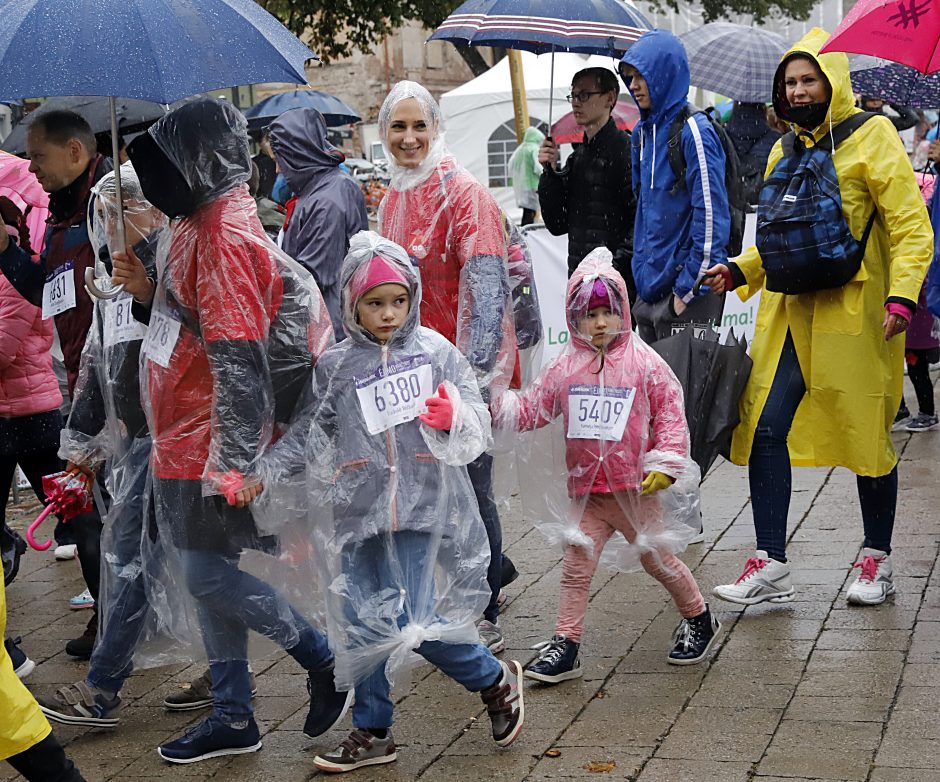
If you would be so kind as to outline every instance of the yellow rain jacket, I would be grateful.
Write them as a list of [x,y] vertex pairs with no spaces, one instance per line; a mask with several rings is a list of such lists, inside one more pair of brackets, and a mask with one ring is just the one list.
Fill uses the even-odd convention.
[[[0,761],[24,751],[41,741],[51,732],[51,728],[33,697],[14,673],[12,662],[5,648],[0,644]],[[0,583],[0,638],[4,637],[6,617],[5,589]]]
[[[734,434],[731,455],[733,463],[748,464],[757,423],[770,391],[787,332],[792,334],[807,392],[798,409],[788,439],[791,463],[796,466],[843,466],[860,475],[875,477],[889,473],[898,462],[889,434],[902,397],[904,334],[885,343],[883,329],[886,299],[897,296],[915,304],[933,251],[933,232],[913,171],[895,128],[887,118],[874,117],[838,146],[832,157],[839,181],[845,217],[853,236],[861,237],[873,209],[878,211],[859,273],[844,287],[791,296],[762,290],[751,354],[754,366],[740,404],[741,421]],[[811,55],[831,83],[832,95],[829,115],[834,126],[856,112],[846,54],[818,52],[830,35],[816,27],[789,51]],[[747,282],[737,290],[743,301],[763,288],[765,277],[757,247],[750,247],[735,261]],[[779,140],[768,158],[767,175],[783,154]],[[829,118],[813,135],[817,141],[830,130]]]

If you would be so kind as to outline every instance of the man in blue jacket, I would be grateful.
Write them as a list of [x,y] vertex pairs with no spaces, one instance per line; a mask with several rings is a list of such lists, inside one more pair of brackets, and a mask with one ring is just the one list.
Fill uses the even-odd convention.
[[[677,37],[661,29],[645,33],[624,56],[619,70],[641,112],[641,119],[633,131],[632,158],[633,188],[637,199],[632,267],[638,296],[633,312],[640,337],[648,343],[667,337],[691,324],[698,326],[720,322],[724,297],[709,296],[695,287],[708,267],[726,261],[731,223],[725,181],[725,156],[721,141],[704,113],[691,114],[672,138],[676,121],[686,109],[691,74],[685,49]],[[685,165],[685,176],[679,181],[669,158],[670,143],[679,145]]]

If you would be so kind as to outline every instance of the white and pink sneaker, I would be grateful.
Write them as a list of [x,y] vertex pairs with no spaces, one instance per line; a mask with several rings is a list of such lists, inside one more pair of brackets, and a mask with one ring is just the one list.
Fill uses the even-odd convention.
[[789,564],[769,558],[766,552],[758,550],[754,557],[748,558],[742,575],[733,583],[714,587],[713,594],[726,601],[746,605],[751,605],[767,601],[775,603],[791,602],[795,591],[791,582]]
[[855,581],[847,591],[847,603],[857,605],[877,605],[883,603],[888,595],[896,593],[896,588],[893,582],[893,570],[890,555],[878,550],[869,548],[863,548],[861,561],[855,563],[853,567],[860,567],[860,572]]

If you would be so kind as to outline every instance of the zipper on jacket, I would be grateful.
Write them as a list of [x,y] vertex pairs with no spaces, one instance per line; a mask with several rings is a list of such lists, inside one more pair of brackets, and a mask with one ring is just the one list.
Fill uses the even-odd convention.
[[652,128],[652,146],[653,144],[652,161],[651,178],[650,189],[652,190],[654,186],[656,162],[656,133],[657,127],[654,121]]

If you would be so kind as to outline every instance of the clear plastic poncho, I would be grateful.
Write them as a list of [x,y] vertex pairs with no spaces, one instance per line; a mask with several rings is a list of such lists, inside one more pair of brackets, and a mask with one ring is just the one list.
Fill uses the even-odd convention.
[[[490,548],[465,466],[490,446],[490,418],[467,360],[442,336],[420,325],[422,285],[402,248],[369,231],[354,235],[341,273],[343,318],[348,338],[327,351],[317,364],[313,401],[306,425],[298,427],[276,445],[261,467],[266,512],[277,518],[290,513],[297,498],[289,489],[291,482],[305,485],[314,550],[325,595],[329,639],[336,656],[335,681],[342,690],[352,688],[383,665],[388,679],[419,660],[415,653],[424,641],[478,643],[476,624],[491,595],[486,580]],[[410,307],[406,320],[383,345],[359,323],[357,302],[371,287],[375,263],[386,263],[409,289]],[[435,430],[417,418],[442,383],[454,404],[454,417],[450,431]]]
[[[76,464],[104,472],[104,484],[111,499],[103,518],[101,587],[99,597],[99,633],[119,640],[108,645],[119,654],[95,657],[94,675],[111,679],[127,675],[132,658],[134,667],[150,667],[193,659],[195,638],[185,625],[164,621],[174,616],[176,607],[167,597],[168,574],[165,555],[153,515],[149,469],[151,441],[140,396],[139,367],[140,349],[147,328],[133,317],[133,299],[127,292],[112,300],[94,299],[93,320],[81,358],[80,371],[67,424],[61,433],[60,456]],[[121,168],[126,245],[131,247],[153,277],[157,242],[169,221],[145,199],[133,166],[126,162]],[[88,211],[89,236],[97,256],[98,278],[111,276],[111,253],[125,249],[117,243],[117,196],[114,173],[107,174],[93,188]]]
[[[665,362],[631,332],[626,284],[612,266],[612,254],[604,247],[589,253],[569,281],[566,298],[570,343],[524,392],[506,392],[493,399],[493,426],[497,432],[519,432],[516,448],[524,510],[552,545],[594,547],[581,527],[586,508],[593,495],[613,495],[624,518],[608,522],[623,533],[610,541],[600,562],[624,572],[641,569],[640,556],[681,552],[698,532],[699,470],[689,458],[689,434],[685,419],[681,386]],[[607,319],[605,335],[591,340],[589,310],[602,305],[606,297],[613,317]],[[670,488],[645,497],[640,492],[644,477],[655,470],[676,479]],[[534,431],[549,426],[549,439]]]
[[530,127],[526,129],[523,141],[512,154],[508,162],[509,170],[516,202],[519,207],[538,211],[539,207],[538,192],[538,185],[543,168],[538,159],[539,148],[545,137],[541,130],[535,127]]
[[262,454],[285,431],[310,388],[315,361],[334,340],[329,315],[311,274],[281,251],[264,232],[246,183],[251,168],[244,115],[226,103],[204,98],[182,106],[156,123],[128,148],[147,195],[161,202],[161,209],[180,216],[163,235],[157,251],[158,280],[142,360],[145,408],[153,438],[152,469],[159,532],[181,563],[181,577],[174,590],[189,600],[186,612],[201,628],[210,663],[246,660],[246,625],[288,649],[296,645],[305,618],[291,605],[312,606],[315,585],[302,531],[285,518],[265,530],[256,525],[250,509],[233,507],[239,490],[249,487]]
[[[471,364],[481,389],[506,388],[518,371],[510,276],[507,261],[507,243],[500,207],[487,189],[459,164],[446,148],[440,107],[424,87],[414,82],[404,81],[395,85],[385,100],[379,113],[379,131],[390,165],[391,183],[379,209],[379,233],[404,248],[412,264],[419,269],[423,286],[422,323],[454,343]],[[403,166],[395,159],[396,143],[390,143],[390,133],[396,133],[396,109],[409,99],[416,102],[427,128],[425,157],[414,167]]]

